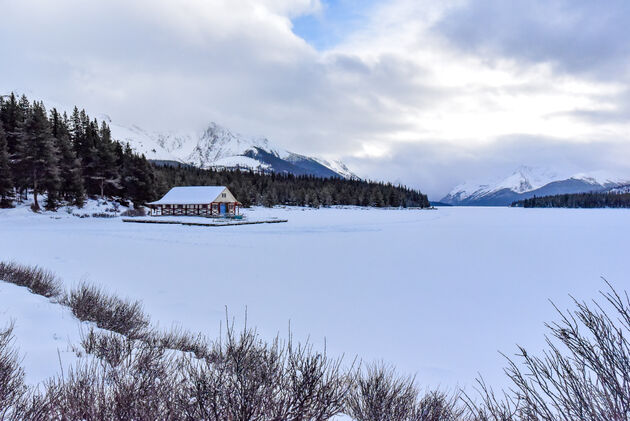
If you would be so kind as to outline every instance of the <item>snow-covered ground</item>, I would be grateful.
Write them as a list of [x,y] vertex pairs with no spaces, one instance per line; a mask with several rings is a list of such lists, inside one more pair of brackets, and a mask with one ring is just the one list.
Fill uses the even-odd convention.
[[62,364],[66,368],[75,361],[77,355],[73,352],[72,345],[79,345],[82,330],[87,333],[88,323],[80,323],[66,307],[51,302],[44,297],[30,293],[26,288],[7,283],[0,282],[0,330],[13,323],[14,344],[19,348],[22,358],[22,364],[26,371],[26,378],[29,383],[35,384],[58,373]]
[[[257,208],[245,212],[252,218],[276,217],[290,220],[285,224],[215,227],[123,223],[120,219],[77,218],[60,211],[58,216],[34,215],[25,209],[0,210],[0,259],[40,265],[57,273],[68,286],[86,279],[124,297],[142,300],[151,319],[165,328],[175,324],[216,337],[225,318],[225,308],[240,321],[247,310],[249,325],[256,325],[263,336],[285,335],[290,324],[297,340],[309,338],[319,348],[325,344],[330,355],[344,354],[349,362],[355,354],[367,361],[382,360],[396,365],[403,373],[416,374],[420,385],[450,387],[471,385],[479,371],[492,385],[505,385],[501,370],[505,363],[497,350],[512,354],[517,343],[538,349],[543,345],[544,323],[556,317],[547,299],[552,299],[563,308],[570,306],[569,292],[578,298],[591,299],[604,285],[599,276],[604,276],[620,289],[628,286],[627,254],[630,249],[630,211],[605,209],[585,210],[457,207],[428,210]],[[78,340],[78,323],[64,310],[13,285],[0,283],[0,326],[13,318],[31,382],[43,379],[59,367],[57,348],[63,356],[69,342]]]

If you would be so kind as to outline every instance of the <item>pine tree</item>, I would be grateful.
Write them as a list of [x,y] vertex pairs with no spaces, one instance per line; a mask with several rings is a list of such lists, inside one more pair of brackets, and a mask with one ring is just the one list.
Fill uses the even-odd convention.
[[0,107],[0,122],[2,122],[6,137],[8,154],[11,156],[15,151],[15,145],[17,144],[18,132],[18,128],[24,119],[14,93],[11,93],[6,101],[3,101]]
[[0,120],[0,208],[12,207],[13,191],[13,184],[11,174],[9,158],[6,137],[3,128],[2,122]]
[[123,164],[121,170],[121,184],[123,196],[133,201],[134,205],[141,205],[155,198],[156,194],[155,189],[156,183],[153,169],[144,156],[139,156],[133,153],[128,143],[125,147],[123,155]]
[[85,192],[82,174],[81,163],[74,150],[70,136],[69,127],[69,123],[66,113],[61,117],[55,108],[51,112],[51,120],[52,132],[59,155],[60,188],[61,196],[70,204],[82,207],[85,200]]
[[33,210],[39,210],[38,195],[44,192],[48,192],[48,199],[46,205],[47,209],[54,209],[57,205],[59,184],[60,184],[56,150],[49,122],[43,104],[35,102],[21,129],[20,139],[23,147],[20,158],[20,165],[24,170],[27,183],[32,190],[34,199]]
[[[20,193],[26,188],[26,184],[24,170],[20,164],[20,158],[22,147],[20,139],[21,128],[29,111],[28,107],[24,108],[25,102],[23,98],[20,103],[13,92],[5,102],[4,100],[0,107],[0,121],[2,122],[7,143],[7,150],[10,162],[13,183]],[[16,197],[21,201],[22,195],[20,194]]]
[[94,162],[94,173],[92,176],[97,183],[100,191],[100,197],[104,199],[107,187],[111,190],[109,192],[112,196],[120,187],[120,179],[116,162],[117,161],[115,144],[112,140],[110,130],[106,123],[102,122],[99,132],[99,136],[100,142],[97,146],[97,153]]

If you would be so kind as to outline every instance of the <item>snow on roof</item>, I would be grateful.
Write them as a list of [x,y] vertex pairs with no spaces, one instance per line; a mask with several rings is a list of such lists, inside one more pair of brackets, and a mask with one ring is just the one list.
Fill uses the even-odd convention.
[[184,186],[180,187],[174,187],[159,200],[148,204],[152,205],[171,204],[208,204],[214,201],[226,188],[225,186]]

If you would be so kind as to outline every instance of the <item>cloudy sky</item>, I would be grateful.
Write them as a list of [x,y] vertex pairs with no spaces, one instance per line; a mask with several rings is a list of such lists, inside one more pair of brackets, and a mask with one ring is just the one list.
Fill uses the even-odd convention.
[[108,113],[118,124],[135,124],[154,130],[199,130],[211,120],[244,134],[265,135],[281,146],[302,153],[342,159],[361,176],[406,183],[439,198],[458,183],[471,179],[508,174],[521,164],[579,171],[605,169],[630,175],[630,3],[626,0],[589,1],[585,0],[185,0],[55,0],[0,0],[0,90],[14,90],[61,104],[78,104],[93,113]]

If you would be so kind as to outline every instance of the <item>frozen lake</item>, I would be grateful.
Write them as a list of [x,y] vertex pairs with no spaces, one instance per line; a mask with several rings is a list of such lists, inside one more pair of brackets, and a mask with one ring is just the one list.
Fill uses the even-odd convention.
[[[75,218],[26,215],[24,210],[0,210],[0,259],[40,265],[57,273],[69,286],[83,279],[100,284],[120,295],[142,300],[148,314],[164,328],[176,323],[216,338],[227,309],[241,321],[247,308],[248,322],[266,337],[287,333],[289,321],[297,339],[309,338],[319,348],[326,342],[329,354],[344,354],[349,362],[355,354],[366,361],[381,360],[396,365],[401,372],[416,374],[420,385],[450,387],[470,385],[479,371],[493,384],[503,385],[503,360],[497,350],[512,354],[517,343],[536,349],[543,344],[544,322],[555,318],[549,299],[567,308],[570,295],[589,300],[604,286],[601,275],[621,289],[628,287],[628,253],[630,249],[630,210],[581,210],[488,208],[441,208],[437,210],[293,209],[253,209],[251,216],[289,218],[286,224],[202,228],[173,225],[127,224],[118,219]],[[46,350],[29,350],[37,341],[25,345],[25,363]],[[12,315],[23,332],[33,321]],[[64,338],[67,321],[53,335]],[[0,319],[12,318],[10,311],[0,311]],[[50,357],[50,364],[56,364],[56,350]],[[0,297],[8,289],[0,284]]]

